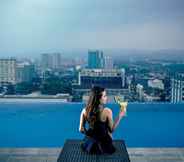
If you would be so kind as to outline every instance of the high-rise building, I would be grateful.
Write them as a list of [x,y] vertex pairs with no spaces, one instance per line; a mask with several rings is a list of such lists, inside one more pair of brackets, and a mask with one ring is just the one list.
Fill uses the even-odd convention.
[[113,69],[113,61],[111,57],[109,56],[105,56],[105,63],[104,68],[107,69]]
[[50,54],[46,53],[45,53],[41,55],[41,61],[42,71],[46,71],[47,69],[51,69],[52,67],[52,58]]
[[123,69],[119,70],[115,69],[83,69],[79,74],[79,84],[84,88],[92,88],[93,85],[98,85],[103,87],[116,89],[120,88],[120,89],[124,87],[125,85],[125,70]]
[[0,59],[0,84],[7,83],[16,84],[16,59],[12,58],[8,59]]
[[143,86],[141,84],[137,84],[136,89],[137,94],[138,98],[139,101],[143,101],[144,95]]
[[103,52],[98,50],[89,50],[88,53],[88,68],[93,69],[100,69],[104,68],[105,62]]
[[166,101],[170,101],[171,99],[171,77],[172,76],[168,75],[164,78],[163,82],[164,84],[164,89],[165,99]]
[[42,53],[41,62],[42,66],[42,70],[43,72],[47,70],[57,70],[61,68],[61,65],[62,57],[60,53],[44,53],[43,55]]
[[17,64],[17,82],[31,82],[32,80],[35,76],[35,67],[34,65],[29,63],[30,62],[25,62]]
[[[74,96],[80,96],[87,95],[88,97],[91,88],[94,86],[100,86],[105,88],[108,94],[108,96],[118,95],[127,96],[129,95],[129,93],[128,89],[125,89],[125,70],[123,69],[83,69],[79,72],[78,79],[78,84],[73,85],[73,92]],[[113,98],[111,98],[111,101],[113,101]]]
[[52,56],[52,68],[56,70],[61,68],[61,65],[62,57],[60,53],[53,53]]
[[184,102],[184,74],[178,74],[174,76],[171,80],[171,102],[174,103]]

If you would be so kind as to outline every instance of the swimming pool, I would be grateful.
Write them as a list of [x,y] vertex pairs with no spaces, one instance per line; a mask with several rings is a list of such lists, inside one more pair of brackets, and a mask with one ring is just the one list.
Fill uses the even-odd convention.
[[[78,132],[79,118],[80,113],[85,104],[81,103],[72,103],[50,102],[38,103],[40,102],[0,102],[0,147],[62,147],[66,139],[73,138],[82,139],[83,135]],[[123,119],[122,120],[119,126],[113,135],[113,139],[124,139],[127,146],[130,147],[184,147],[184,131],[183,127],[184,119],[184,104],[147,104],[133,103],[128,105],[128,116]],[[114,113],[114,116],[119,111],[118,106],[114,104],[108,104]]]

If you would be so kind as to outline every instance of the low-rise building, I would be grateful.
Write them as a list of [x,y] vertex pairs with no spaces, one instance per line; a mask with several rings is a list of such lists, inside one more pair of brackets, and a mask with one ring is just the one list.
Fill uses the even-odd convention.
[[16,84],[16,63],[17,65],[16,59],[12,58],[7,58],[9,59],[0,59],[0,84],[5,84],[7,83]]

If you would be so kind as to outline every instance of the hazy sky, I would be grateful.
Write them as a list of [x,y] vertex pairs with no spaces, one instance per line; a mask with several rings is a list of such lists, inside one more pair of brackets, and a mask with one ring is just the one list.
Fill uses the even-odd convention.
[[64,49],[91,48],[123,48],[146,49],[166,49],[170,48],[175,49],[184,49],[184,0],[0,0],[0,56],[12,53],[24,53],[52,51],[61,51]]

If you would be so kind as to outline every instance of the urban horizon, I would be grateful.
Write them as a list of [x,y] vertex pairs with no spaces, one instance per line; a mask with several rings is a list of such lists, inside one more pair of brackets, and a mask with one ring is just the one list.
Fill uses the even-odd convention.
[[6,98],[28,97],[29,98],[49,98],[48,94],[52,98],[62,98],[68,101],[83,101],[88,99],[89,92],[93,85],[98,85],[106,88],[112,102],[113,100],[113,96],[118,95],[130,102],[140,101],[141,102],[171,102],[175,103],[184,101],[184,61],[179,58],[175,55],[176,60],[170,58],[160,59],[155,56],[150,58],[137,56],[126,59],[121,56],[112,57],[101,50],[88,50],[88,58],[64,58],[61,53],[41,53],[39,59],[33,60],[25,57],[20,59],[12,58],[0,59],[0,91],[1,97]]
[[104,52],[105,54],[114,58],[118,57],[118,58],[122,56],[123,58],[125,55],[125,58],[123,59],[127,60],[127,58],[132,59],[129,57],[132,57],[134,59],[138,58],[138,57],[143,59],[147,58],[154,59],[171,60],[175,61],[174,60],[184,61],[184,49],[149,49],[151,50],[145,49],[136,49],[116,48],[112,49],[94,48],[82,48],[78,49],[73,49],[53,50],[46,50],[35,52],[29,52],[23,53],[25,52],[20,52],[19,54],[15,53],[10,53],[0,54],[0,58],[16,58],[20,59],[22,58],[35,59],[39,59],[41,54],[48,53],[58,53],[62,54],[63,58],[67,58],[69,59],[73,58],[74,54],[76,58],[83,58],[87,59],[89,49],[90,50],[100,50]]

